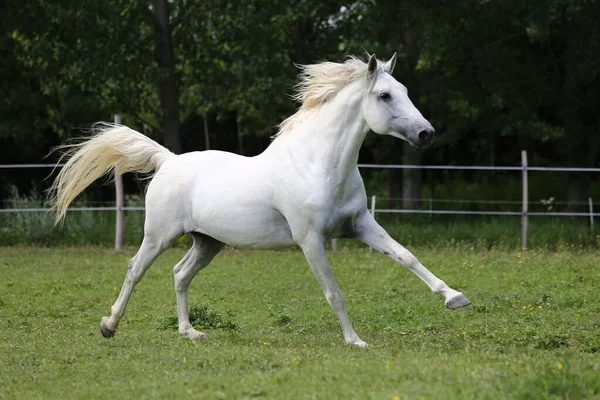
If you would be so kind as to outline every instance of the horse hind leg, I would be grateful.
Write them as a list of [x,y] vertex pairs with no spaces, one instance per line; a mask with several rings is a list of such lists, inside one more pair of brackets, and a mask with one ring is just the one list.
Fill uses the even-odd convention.
[[192,280],[198,272],[209,264],[217,253],[222,249],[223,243],[204,235],[196,233],[192,233],[193,239],[193,243],[192,247],[180,262],[173,268],[174,276],[174,282],[177,302],[178,322],[178,331],[183,336],[193,340],[206,340],[207,336],[203,333],[193,328],[189,320],[188,299],[188,289]]
[[111,308],[111,316],[102,318],[100,325],[100,329],[103,336],[107,338],[114,336],[120,320],[124,314],[128,302],[135,286],[143,277],[145,273],[155,260],[170,244],[173,240],[159,241],[151,239],[146,235],[143,240],[139,250],[134,257],[129,260],[127,274],[119,295],[115,303]]

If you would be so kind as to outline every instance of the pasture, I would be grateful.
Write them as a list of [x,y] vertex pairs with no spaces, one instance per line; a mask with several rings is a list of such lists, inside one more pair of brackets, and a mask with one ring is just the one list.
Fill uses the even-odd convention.
[[101,316],[108,315],[125,276],[126,262],[134,250],[118,253],[98,248],[0,247],[0,399],[106,398],[178,398],[233,399],[246,398],[469,399],[600,398],[600,298],[597,291],[600,274],[598,253],[592,250],[536,251],[498,250],[446,247],[409,247],[426,267],[474,302],[470,307],[452,311],[444,308],[442,297],[434,296],[418,278],[383,255],[360,248],[328,253],[332,270],[344,294],[350,319],[361,338],[371,345],[366,350],[345,345],[337,319],[299,251],[259,252],[224,250],[208,268],[199,273],[190,288],[190,305],[195,309],[196,325],[206,332],[210,340],[193,342],[180,337],[176,329],[176,309],[171,268],[186,252],[180,247],[163,253],[136,288],[115,338],[103,339],[98,328]]

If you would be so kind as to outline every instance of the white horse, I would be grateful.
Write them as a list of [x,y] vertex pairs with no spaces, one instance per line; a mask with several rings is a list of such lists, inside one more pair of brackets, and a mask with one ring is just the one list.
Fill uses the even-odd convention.
[[191,233],[193,246],[174,269],[179,334],[191,339],[206,339],[206,335],[191,326],[188,311],[188,287],[194,276],[209,263],[225,244],[239,248],[274,249],[297,244],[302,250],[330,305],[337,314],[347,345],[367,346],[355,332],[347,316],[343,296],[330,271],[324,246],[328,238],[357,238],[413,271],[433,292],[444,296],[446,307],[457,308],[471,303],[463,294],[451,288],[429,271],[407,250],[389,236],[368,211],[365,188],[357,166],[359,150],[369,130],[405,140],[418,149],[430,145],[435,130],[410,101],[406,88],[391,76],[396,60],[396,54],[385,64],[372,56],[367,63],[352,57],[342,64],[328,62],[303,66],[296,99],[302,102],[301,109],[281,124],[280,131],[268,148],[259,156],[247,157],[219,151],[205,151],[176,155],[147,137],[125,126],[109,125],[88,140],[70,147],[70,158],[53,184],[53,200],[57,210],[57,222],[61,220],[72,200],[92,182],[105,173],[133,171],[144,173],[156,172],[147,188],[144,238],[136,255],[129,261],[126,277],[117,300],[111,309],[111,316],[101,318],[100,329],[105,338],[114,336],[133,289],[156,258],[184,234]]

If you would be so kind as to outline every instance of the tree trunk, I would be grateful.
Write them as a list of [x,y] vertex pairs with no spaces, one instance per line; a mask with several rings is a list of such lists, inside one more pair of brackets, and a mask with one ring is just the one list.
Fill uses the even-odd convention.
[[[563,96],[564,102],[562,108],[563,121],[565,132],[565,148],[567,152],[568,167],[587,167],[588,155],[588,145],[583,134],[587,131],[581,115],[580,114],[579,81],[578,79],[576,49],[577,43],[574,35],[570,33],[567,43],[567,48],[564,55],[565,71],[563,86]],[[568,207],[570,211],[585,211],[586,207],[580,204],[586,200],[589,183],[588,177],[582,173],[574,172],[569,174],[569,180],[567,192]]]
[[[388,189],[389,197],[387,207],[391,209],[395,209],[400,208],[401,204],[400,198],[402,197],[402,182],[403,170],[399,169],[391,168],[387,170],[388,180]],[[403,142],[398,139],[390,137],[391,138],[385,138],[392,143],[384,147],[387,149],[385,156],[385,163],[393,165],[401,163],[401,158],[400,154],[402,150]],[[381,207],[385,209],[385,206]]]
[[175,68],[169,10],[167,0],[153,0],[152,3],[154,15],[154,29],[155,35],[156,57],[159,66],[158,89],[159,100],[162,113],[162,121],[164,145],[172,151],[176,153],[181,153],[180,121],[179,112],[179,95],[178,82]]
[[204,112],[203,115],[204,138],[205,142],[205,150],[210,150],[210,137],[209,132],[208,119],[207,112]]
[[237,131],[237,136],[239,149],[239,153],[240,155],[244,155],[243,136],[243,134],[241,120],[239,113],[236,117]]
[[[489,162],[490,162],[490,166],[496,166],[496,154],[495,156],[496,148],[496,134],[495,132],[491,132],[489,138],[489,153],[490,157]],[[494,172],[493,170],[492,173]]]
[[[403,208],[408,209],[418,209],[421,205],[423,180],[422,182],[422,169],[403,169],[403,187],[402,185]],[[403,165],[421,165],[421,154],[406,142],[403,145]]]
[[[419,56],[419,47],[411,30],[404,30],[404,39],[408,54],[408,72],[404,80],[409,90],[410,97],[415,107],[420,108],[420,86],[418,77],[416,76],[415,69]],[[403,207],[406,209],[415,209],[420,207],[422,194],[423,177],[423,173],[421,169],[404,169],[402,174],[403,196]],[[422,161],[421,154],[407,143],[403,143],[403,164],[408,165],[421,165]]]

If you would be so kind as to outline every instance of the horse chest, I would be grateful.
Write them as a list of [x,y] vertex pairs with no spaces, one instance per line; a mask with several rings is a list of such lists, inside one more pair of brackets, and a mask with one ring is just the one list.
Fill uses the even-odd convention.
[[300,217],[303,223],[312,230],[320,231],[326,237],[337,237],[348,235],[353,225],[352,222],[355,218],[366,206],[363,194],[364,190],[357,189],[350,190],[349,186],[335,186],[324,184],[319,190],[307,191],[292,197],[295,204],[291,209],[295,217]]

